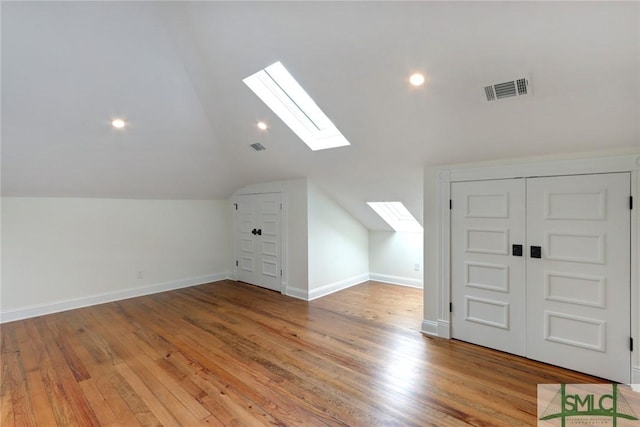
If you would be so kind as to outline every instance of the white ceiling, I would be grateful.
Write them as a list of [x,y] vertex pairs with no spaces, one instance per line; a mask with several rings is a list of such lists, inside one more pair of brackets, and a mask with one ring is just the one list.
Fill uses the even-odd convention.
[[[5,196],[117,197],[128,198],[224,198],[246,184],[308,176],[370,229],[386,229],[381,220],[365,205],[365,201],[402,201],[420,219],[422,215],[422,170],[423,166],[586,151],[640,149],[640,2],[186,2],[2,2],[2,191]],[[280,59],[353,145],[312,153],[242,82],[243,78]],[[490,103],[482,99],[484,85],[530,75],[533,95]],[[412,71],[425,71],[430,82],[422,89],[411,88],[406,81]],[[123,117],[132,125],[119,133],[109,123],[115,117]],[[266,120],[272,126],[266,134],[255,127],[256,120]],[[255,153],[248,145],[260,141],[268,150]]]

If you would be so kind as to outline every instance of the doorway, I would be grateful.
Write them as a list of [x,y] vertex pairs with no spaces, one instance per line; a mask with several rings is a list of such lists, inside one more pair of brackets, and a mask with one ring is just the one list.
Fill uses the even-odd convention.
[[282,288],[281,212],[282,208],[280,193],[263,193],[261,194],[245,194],[236,196],[234,244],[236,258],[237,280],[281,292]]
[[630,299],[630,177],[629,173],[602,174],[457,182],[451,184],[451,265],[452,337],[466,341],[621,382],[630,381]]

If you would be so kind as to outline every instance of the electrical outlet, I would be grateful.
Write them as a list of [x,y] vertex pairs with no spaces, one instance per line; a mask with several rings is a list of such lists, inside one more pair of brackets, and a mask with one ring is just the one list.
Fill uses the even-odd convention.
[[414,264],[414,271],[420,271],[420,265],[421,264],[418,263]]

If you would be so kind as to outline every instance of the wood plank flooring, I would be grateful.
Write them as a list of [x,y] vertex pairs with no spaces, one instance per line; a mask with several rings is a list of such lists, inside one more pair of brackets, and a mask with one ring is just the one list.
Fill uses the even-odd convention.
[[459,425],[492,426],[536,425],[536,383],[566,383],[599,382],[595,378],[460,342],[427,337],[418,332],[422,317],[422,290],[369,282],[309,303],[263,289],[230,281],[220,282],[4,324],[1,328],[1,350],[0,425],[63,426],[181,426],[204,425],[229,426],[450,426]]

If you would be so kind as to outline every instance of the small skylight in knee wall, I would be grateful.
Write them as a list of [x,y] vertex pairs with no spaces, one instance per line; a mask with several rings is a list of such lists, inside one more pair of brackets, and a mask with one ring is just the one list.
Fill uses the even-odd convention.
[[279,61],[244,79],[243,82],[305,143],[314,151],[350,145],[347,140],[313,100],[297,82]]
[[422,232],[423,228],[407,209],[402,202],[367,202],[368,205],[383,219],[396,231],[407,232]]

